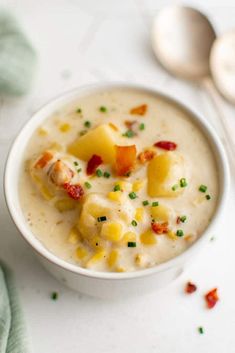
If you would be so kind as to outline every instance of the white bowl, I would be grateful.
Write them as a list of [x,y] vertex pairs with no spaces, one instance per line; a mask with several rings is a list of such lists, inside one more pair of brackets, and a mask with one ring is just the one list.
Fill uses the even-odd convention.
[[[192,261],[205,243],[209,240],[218,222],[221,220],[225,206],[226,197],[228,193],[229,181],[229,170],[226,156],[222,145],[217,135],[204,118],[181,103],[170,97],[155,90],[145,87],[133,84],[113,83],[101,84],[91,85],[73,90],[60,96],[47,104],[34,114],[30,120],[23,128],[14,142],[9,154],[5,171],[5,179],[4,183],[6,200],[10,213],[15,224],[25,240],[29,243],[45,267],[51,274],[71,288],[86,294],[99,297],[112,298],[117,297],[124,298],[127,296],[138,295],[155,290],[167,284],[176,278],[188,267],[188,263]],[[122,87],[145,91],[158,96],[166,97],[186,110],[189,114],[190,119],[201,129],[207,138],[215,155],[219,177],[219,200],[212,220],[207,228],[198,240],[194,244],[181,254],[170,260],[154,267],[134,272],[121,273],[103,272],[98,272],[80,267],[62,260],[45,248],[39,240],[34,236],[25,219],[21,209],[18,190],[19,185],[19,176],[23,161],[25,149],[32,134],[42,123],[49,116],[56,110],[79,97],[95,92],[112,88],[122,88]]]

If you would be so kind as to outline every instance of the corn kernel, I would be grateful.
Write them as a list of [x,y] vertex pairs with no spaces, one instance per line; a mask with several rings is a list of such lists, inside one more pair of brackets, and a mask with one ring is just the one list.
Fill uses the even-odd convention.
[[98,252],[93,255],[87,262],[86,265],[86,267],[89,267],[97,263],[98,262],[102,261],[105,257],[106,252],[105,251],[104,249],[100,249],[102,250],[98,250]]
[[118,180],[120,181],[115,182],[115,186],[119,185],[121,190],[124,191],[130,191],[131,189],[131,183],[127,182],[123,180]]
[[145,183],[145,180],[136,180],[132,185],[132,190],[133,192],[137,192],[140,191],[143,187]]
[[129,242],[135,242],[136,240],[136,234],[133,232],[129,231],[129,232],[124,233],[122,241],[123,245],[125,242],[125,244]]
[[119,202],[123,201],[123,195],[121,191],[113,191],[108,193],[108,198],[113,201]]
[[135,259],[135,261],[136,265],[141,266],[143,262],[143,255],[141,254],[136,254]]
[[63,198],[65,199],[60,199],[56,201],[54,205],[59,212],[64,212],[72,210],[76,208],[76,201],[72,200],[73,199]]
[[175,240],[180,239],[176,236],[175,232],[174,232],[170,230],[170,231],[167,232],[167,236],[172,240]]
[[142,208],[137,208],[135,214],[135,219],[138,221],[142,221],[143,219],[144,213],[144,209]]
[[120,223],[114,222],[107,222],[102,225],[101,234],[101,236],[107,240],[115,242],[120,241],[122,237],[122,226]]
[[169,208],[163,205],[159,205],[154,207],[153,208],[152,206],[150,210],[152,218],[156,221],[158,221],[167,222],[169,219],[170,211],[169,213]]
[[61,132],[67,133],[65,132],[67,132],[71,129],[71,125],[67,123],[63,123],[65,124],[61,124],[59,128]]
[[109,125],[114,131],[119,131],[119,128],[114,124],[110,122]]
[[141,234],[140,237],[141,242],[145,245],[152,245],[156,244],[157,241],[156,236],[151,230],[147,230],[147,231]]
[[85,258],[88,254],[87,250],[83,247],[78,247],[76,250],[76,256],[81,260]]
[[126,272],[126,269],[123,267],[118,267],[114,270],[117,272]]
[[116,250],[112,250],[110,253],[108,258],[107,261],[109,268],[112,269],[117,262],[119,257],[119,252]]
[[50,146],[50,149],[57,151],[62,151],[63,148],[62,145],[57,142],[52,142]]
[[48,131],[47,130],[43,128],[39,128],[38,131],[39,136],[47,136],[48,135]]
[[80,239],[79,233],[76,227],[73,227],[70,231],[68,238],[68,242],[72,244],[76,244]]

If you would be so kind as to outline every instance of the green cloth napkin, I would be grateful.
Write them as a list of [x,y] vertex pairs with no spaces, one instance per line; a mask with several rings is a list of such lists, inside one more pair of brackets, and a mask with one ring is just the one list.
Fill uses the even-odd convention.
[[0,262],[0,353],[28,353],[29,351],[26,336],[24,321],[16,289],[14,283],[12,272],[4,265]]

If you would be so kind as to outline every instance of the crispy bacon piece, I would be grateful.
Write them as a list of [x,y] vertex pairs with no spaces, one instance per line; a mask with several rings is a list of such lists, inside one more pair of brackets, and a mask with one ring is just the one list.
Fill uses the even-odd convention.
[[187,282],[185,288],[185,292],[189,294],[195,293],[194,292],[197,290],[197,286],[191,282]]
[[176,149],[177,148],[177,144],[173,142],[169,141],[158,141],[160,142],[156,142],[154,145],[154,146],[165,150],[172,151]]
[[142,152],[138,155],[138,160],[143,164],[149,161],[154,158],[154,156],[157,154],[153,151],[151,150],[146,150]]
[[45,167],[47,164],[53,157],[52,153],[51,153],[47,151],[45,151],[42,156],[36,163],[34,167],[37,169],[41,169]]
[[133,129],[137,123],[137,121],[136,120],[130,121],[131,120],[127,120],[124,122],[126,127],[130,130],[134,130]]
[[116,164],[115,166],[117,175],[120,176],[124,176],[126,175],[134,169],[136,161],[136,155],[137,151],[135,145],[127,146],[117,146],[116,144]]
[[97,155],[93,154],[95,155],[92,155],[92,156],[88,162],[86,171],[87,173],[87,175],[91,175],[96,171],[97,167],[103,163],[103,161],[101,157]]
[[205,299],[207,304],[207,307],[210,309],[214,307],[219,299],[217,292],[217,288],[214,288],[214,289],[210,291],[205,295]]
[[130,110],[130,114],[137,115],[141,115],[141,116],[145,115],[145,114],[147,110],[147,104],[144,104],[133,108]]
[[70,182],[74,175],[74,173],[65,163],[60,160],[57,160],[51,167],[48,173],[51,180],[55,185],[60,186],[64,185],[66,183],[70,183]]
[[158,223],[160,222],[152,222],[151,226],[153,231],[157,234],[163,234],[168,232],[168,222]]
[[67,183],[66,182],[63,186],[67,193],[69,197],[70,197],[75,200],[79,200],[84,194],[84,191],[81,185],[79,184],[74,185]]

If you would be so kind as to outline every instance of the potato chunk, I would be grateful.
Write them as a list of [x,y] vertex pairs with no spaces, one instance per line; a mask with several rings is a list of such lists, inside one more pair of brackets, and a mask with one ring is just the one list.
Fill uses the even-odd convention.
[[175,152],[167,152],[158,155],[153,159],[149,163],[147,172],[148,178],[148,192],[149,196],[154,197],[166,196],[167,197],[175,197],[183,192],[184,188],[178,187],[174,190],[172,188],[174,185],[179,184],[179,180],[183,177],[185,177],[185,170],[184,161],[182,156]]
[[95,154],[101,156],[105,163],[115,164],[115,146],[116,142],[115,137],[116,132],[107,124],[102,124],[87,133],[81,137],[77,138],[73,143],[68,146],[68,152],[74,155],[78,158],[87,161]]

